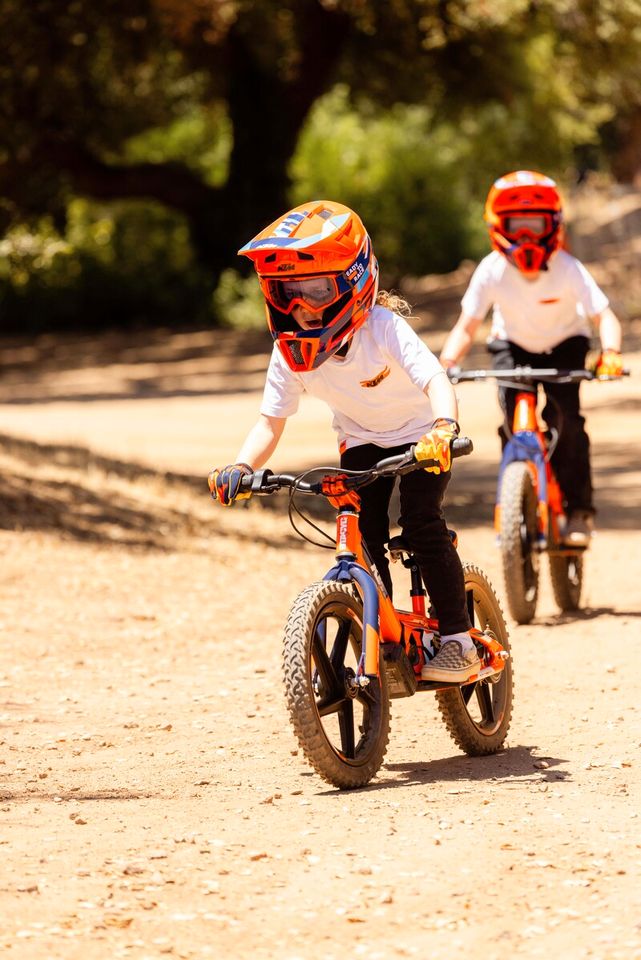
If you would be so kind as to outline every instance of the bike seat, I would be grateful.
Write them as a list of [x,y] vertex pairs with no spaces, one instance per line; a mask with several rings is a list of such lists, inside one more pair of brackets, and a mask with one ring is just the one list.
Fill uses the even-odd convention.
[[[388,549],[391,555],[404,553],[411,554],[413,550],[403,535],[392,537],[388,543]],[[458,538],[456,531],[448,528],[448,534],[452,542],[456,547]]]
[[390,554],[411,553],[411,548],[409,544],[402,535],[392,537],[388,543],[388,547]]

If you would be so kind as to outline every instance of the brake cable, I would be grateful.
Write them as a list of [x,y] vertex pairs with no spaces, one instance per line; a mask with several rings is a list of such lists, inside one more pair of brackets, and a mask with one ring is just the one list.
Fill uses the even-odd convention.
[[[302,512],[295,500],[298,484],[311,474],[321,472],[325,475],[331,473],[349,476],[357,476],[364,471],[356,471],[346,470],[339,467],[314,467],[296,476],[294,482],[289,491],[288,518],[291,526],[300,538],[313,545],[325,549],[334,549],[336,545],[335,537],[331,536]],[[326,539],[330,543],[319,542],[310,538],[297,526],[294,517],[295,513],[303,521]],[[358,486],[364,486],[369,480]]]

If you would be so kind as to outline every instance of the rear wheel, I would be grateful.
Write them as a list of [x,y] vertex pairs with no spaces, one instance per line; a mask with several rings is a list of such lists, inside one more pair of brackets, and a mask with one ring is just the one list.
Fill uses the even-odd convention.
[[349,585],[330,581],[310,584],[295,600],[286,623],[283,654],[283,666],[287,704],[292,724],[304,755],[319,775],[328,782],[342,789],[364,786],[375,776],[383,761],[389,737],[390,711],[385,669],[378,678],[361,687],[356,681],[362,648],[363,618],[362,602]]
[[564,555],[549,554],[550,573],[553,591],[556,602],[562,611],[573,611],[579,609],[583,577],[583,554],[578,552]]
[[[459,688],[451,687],[436,691],[436,701],[452,739],[469,755],[475,756],[495,753],[501,748],[506,738],[511,719],[513,695],[513,683],[512,662],[510,657],[499,675],[494,678],[465,685]],[[481,631],[492,634],[506,650],[510,650],[507,629],[501,607],[491,584],[481,569],[466,562],[463,566],[465,579],[468,608],[473,625]]]
[[537,496],[529,469],[525,462],[513,462],[506,467],[501,483],[500,504],[500,540],[504,579],[508,606],[511,616],[520,624],[529,623],[534,616],[538,597],[539,569],[539,554],[537,550]]

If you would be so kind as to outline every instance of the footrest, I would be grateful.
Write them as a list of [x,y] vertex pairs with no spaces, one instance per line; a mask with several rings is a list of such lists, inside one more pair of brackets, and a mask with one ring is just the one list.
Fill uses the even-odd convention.
[[411,696],[416,692],[418,680],[403,646],[399,643],[388,642],[382,644],[383,659],[385,667],[390,698],[399,698]]

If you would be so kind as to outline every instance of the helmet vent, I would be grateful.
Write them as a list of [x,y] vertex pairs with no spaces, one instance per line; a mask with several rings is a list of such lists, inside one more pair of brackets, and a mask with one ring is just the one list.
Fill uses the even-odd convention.
[[313,255],[299,251],[297,251],[298,258],[299,260],[308,261],[312,261],[315,259]]
[[266,263],[267,262],[274,262],[276,259],[276,255],[275,253],[271,253],[264,258]]

